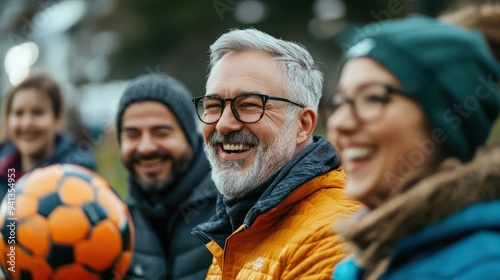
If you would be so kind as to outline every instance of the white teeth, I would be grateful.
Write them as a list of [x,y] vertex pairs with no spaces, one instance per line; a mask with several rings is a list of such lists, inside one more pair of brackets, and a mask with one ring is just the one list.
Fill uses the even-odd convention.
[[350,160],[361,159],[366,157],[371,154],[374,150],[373,148],[345,148],[342,154],[345,160]]
[[245,151],[250,149],[250,146],[242,144],[223,144],[223,149],[227,151]]

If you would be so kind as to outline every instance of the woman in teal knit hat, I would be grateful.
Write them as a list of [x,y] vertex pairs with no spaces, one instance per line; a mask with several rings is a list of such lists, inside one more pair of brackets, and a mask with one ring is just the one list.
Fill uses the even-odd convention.
[[348,279],[500,279],[500,145],[482,148],[500,111],[500,63],[493,57],[483,36],[475,31],[470,31],[422,16],[370,25],[347,52],[338,83],[338,92],[333,99],[334,112],[328,120],[328,135],[340,153],[348,179],[345,189],[349,195],[365,204],[366,208],[355,216],[336,227],[343,237],[357,248],[357,253],[337,266],[332,277],[337,280]]

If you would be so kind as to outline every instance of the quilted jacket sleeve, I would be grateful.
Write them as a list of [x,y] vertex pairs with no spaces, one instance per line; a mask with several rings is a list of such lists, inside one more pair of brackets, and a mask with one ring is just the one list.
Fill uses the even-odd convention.
[[312,224],[304,224],[304,228],[309,228],[313,231],[297,244],[298,248],[291,254],[286,263],[284,279],[331,279],[333,268],[351,252],[338,234],[334,232],[333,225],[337,220],[347,218],[354,214],[359,209],[360,205],[354,202],[345,196],[343,189],[329,189],[321,193],[315,194],[321,196],[317,198],[311,198],[311,204],[316,206],[315,218],[308,219]]
[[290,258],[289,265],[285,268],[286,274],[282,279],[331,279],[332,275],[333,267],[347,256],[347,251],[336,235],[329,235],[303,246],[308,252],[302,255],[296,254]]

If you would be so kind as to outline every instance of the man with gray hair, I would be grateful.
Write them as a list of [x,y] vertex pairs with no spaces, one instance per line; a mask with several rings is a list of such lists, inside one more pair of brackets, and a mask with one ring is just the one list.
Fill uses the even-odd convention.
[[347,217],[358,209],[357,204],[345,196],[343,187],[346,176],[341,168],[339,158],[333,146],[322,137],[312,135],[317,122],[317,110],[322,91],[323,76],[309,53],[300,45],[278,39],[254,29],[233,30],[221,36],[210,48],[210,72],[206,86],[206,95],[193,99],[197,114],[203,125],[205,151],[212,167],[212,179],[220,192],[215,215],[208,223],[198,225],[192,232],[204,242],[215,258],[206,279],[296,279],[304,276],[310,279],[330,279],[332,269],[347,253],[338,236],[333,231],[331,222],[340,217]]

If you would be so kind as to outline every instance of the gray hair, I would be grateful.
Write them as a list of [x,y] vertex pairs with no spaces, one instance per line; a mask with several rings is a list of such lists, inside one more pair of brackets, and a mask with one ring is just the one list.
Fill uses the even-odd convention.
[[322,93],[323,75],[307,50],[303,46],[296,43],[277,39],[270,35],[253,28],[241,30],[235,29],[228,32],[219,37],[210,47],[210,75],[213,68],[224,55],[234,52],[254,51],[268,53],[276,59],[280,68],[284,71],[285,77],[285,92],[290,99],[313,109],[317,112],[319,103]]

